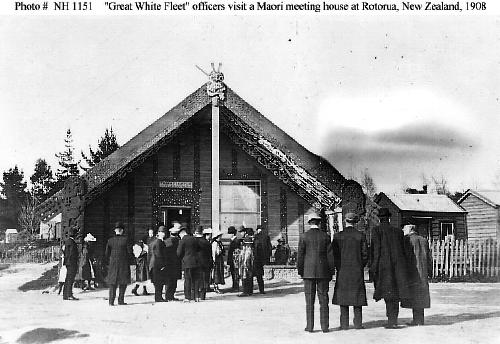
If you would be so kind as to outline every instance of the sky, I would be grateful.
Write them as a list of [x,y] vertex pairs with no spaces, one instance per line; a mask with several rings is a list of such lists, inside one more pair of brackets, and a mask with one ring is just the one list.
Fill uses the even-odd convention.
[[55,153],[63,150],[66,129],[71,128],[77,153],[94,146],[106,128],[112,126],[121,145],[206,82],[206,77],[194,65],[210,70],[210,62],[221,62],[226,84],[254,107],[311,151],[326,157],[345,177],[358,178],[365,169],[372,176],[379,192],[399,192],[406,186],[421,188],[423,179],[446,177],[450,189],[461,190],[470,188],[491,189],[500,168],[500,17],[494,16],[293,16],[80,16],[37,17],[3,16],[0,23],[0,172],[17,164],[29,178],[37,158],[44,158],[57,170]]

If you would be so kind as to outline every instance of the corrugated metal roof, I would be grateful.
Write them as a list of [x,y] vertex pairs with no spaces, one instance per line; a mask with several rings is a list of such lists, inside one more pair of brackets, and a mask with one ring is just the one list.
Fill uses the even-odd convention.
[[[500,191],[498,190],[469,190],[470,193],[482,199],[493,206],[500,206]],[[465,199],[465,197],[462,198]]]
[[466,212],[464,210],[445,195],[429,194],[387,194],[387,197],[401,210],[421,211],[430,212],[451,212],[455,213],[460,212]]

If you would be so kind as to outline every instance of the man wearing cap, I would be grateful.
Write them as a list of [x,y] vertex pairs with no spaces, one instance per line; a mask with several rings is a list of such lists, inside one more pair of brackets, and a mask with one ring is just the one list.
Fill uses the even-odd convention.
[[180,259],[177,255],[177,249],[179,245],[180,239],[179,237],[180,223],[174,224],[173,228],[169,228],[170,236],[164,240],[166,249],[166,290],[165,299],[168,301],[178,301],[175,295],[177,285],[177,281],[182,278],[181,263]]
[[212,268],[213,263],[212,258],[212,250],[210,242],[203,236],[204,230],[200,224],[195,231],[194,236],[198,243],[199,247],[198,257],[200,268],[200,272],[198,275],[198,288],[199,296],[201,300],[206,300],[206,293],[210,286],[210,272]]
[[372,236],[373,258],[370,269],[373,277],[375,290],[373,297],[376,301],[384,299],[386,306],[386,314],[388,318],[388,322],[386,328],[391,329],[398,328],[397,323],[399,311],[399,303],[402,299],[406,299],[410,298],[410,292],[408,284],[407,271],[407,264],[403,249],[403,235],[402,231],[390,225],[390,220],[391,214],[387,208],[380,208],[378,214],[381,225],[374,227]]
[[157,238],[151,242],[148,252],[149,257],[150,255],[149,269],[151,280],[154,286],[155,290],[155,296],[154,298],[155,302],[165,302],[166,300],[162,298],[163,287],[166,281],[166,249],[164,241],[166,230],[164,226],[160,226],[158,229]]
[[410,283],[410,287],[412,298],[401,300],[401,307],[406,308],[411,308],[413,315],[413,321],[408,325],[413,326],[419,326],[424,325],[424,308],[430,308],[430,298],[428,277],[432,270],[432,259],[429,250],[429,245],[427,239],[416,232],[415,225],[408,224],[403,227],[405,256],[407,260]]
[[109,286],[109,305],[113,307],[116,294],[116,289],[119,288],[118,303],[120,305],[125,305],[124,298],[126,287],[131,282],[130,271],[130,264],[129,260],[133,255],[131,246],[128,243],[127,237],[123,235],[124,231],[124,225],[118,221],[115,225],[115,236],[108,240],[105,251],[105,260],[109,262],[108,269],[108,274],[106,278],[106,282]]
[[237,237],[237,232],[235,226],[229,226],[228,229],[228,234],[231,235],[230,242],[228,249],[227,264],[228,264],[232,279],[232,291],[239,291],[239,283],[237,271],[234,260],[235,256],[235,251],[240,247],[240,243]]
[[311,226],[308,231],[301,235],[299,241],[297,262],[298,274],[304,279],[304,289],[306,304],[306,319],[307,321],[305,331],[309,332],[313,332],[314,326],[314,310],[315,296],[317,291],[320,307],[320,320],[322,331],[329,332],[329,296],[328,298],[329,283],[332,277],[334,269],[333,254],[329,235],[320,229],[321,217],[317,215],[309,216],[308,224]]
[[198,300],[198,283],[199,265],[198,258],[199,246],[197,241],[193,236],[188,234],[188,229],[186,225],[181,225],[179,234],[181,238],[177,251],[177,255],[181,260],[184,273],[184,288],[185,302],[194,301]]
[[347,330],[349,326],[349,306],[354,306],[354,325],[356,329],[362,329],[362,306],[367,306],[366,291],[364,281],[364,268],[368,260],[367,242],[364,233],[359,232],[354,226],[359,220],[358,216],[353,213],[347,213],[345,217],[346,226],[343,231],[335,234],[332,245],[333,247],[334,259],[337,275],[332,303],[340,306],[340,329]]
[[75,278],[78,271],[78,267],[79,255],[78,248],[75,239],[77,233],[75,229],[71,228],[68,233],[68,237],[65,241],[64,255],[64,259],[63,263],[66,267],[67,271],[66,278],[64,283],[63,296],[63,300],[79,300],[73,296],[73,292],[72,290]]

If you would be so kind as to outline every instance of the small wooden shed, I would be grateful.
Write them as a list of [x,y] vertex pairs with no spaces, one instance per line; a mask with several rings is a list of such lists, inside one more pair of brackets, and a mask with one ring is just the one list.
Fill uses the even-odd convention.
[[469,188],[458,202],[468,213],[467,217],[468,237],[469,240],[478,240],[493,239],[500,240],[500,190],[470,190]]
[[408,223],[416,224],[418,233],[428,238],[434,240],[442,240],[450,238],[459,239],[467,239],[466,211],[445,195],[429,194],[389,194],[381,193],[375,198],[375,202],[381,207],[385,207],[389,209],[392,215],[391,220],[392,225],[399,228]]

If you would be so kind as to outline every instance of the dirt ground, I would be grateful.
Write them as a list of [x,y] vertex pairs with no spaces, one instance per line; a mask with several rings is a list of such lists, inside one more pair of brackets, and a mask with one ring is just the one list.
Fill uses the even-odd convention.
[[[403,327],[397,330],[388,330],[383,327],[386,321],[384,302],[374,302],[372,298],[373,290],[372,284],[366,284],[369,304],[363,311],[364,330],[338,331],[339,308],[330,304],[330,333],[321,333],[319,326],[319,313],[316,314],[316,333],[305,333],[305,303],[301,281],[266,281],[267,294],[244,298],[237,298],[235,293],[209,294],[208,300],[197,303],[172,302],[156,304],[152,302],[153,296],[131,296],[129,286],[125,297],[128,305],[111,307],[106,302],[107,290],[81,292],[75,288],[75,296],[80,297],[80,301],[63,301],[62,297],[53,292],[44,293],[40,290],[21,292],[18,287],[41,276],[46,271],[52,268],[54,264],[19,264],[0,271],[0,343],[168,343],[333,343],[500,343],[500,284],[475,284],[469,283],[431,284],[431,309],[426,310],[426,327]],[[403,308],[400,312],[400,325],[410,321],[411,311]],[[182,298],[182,281],[179,281],[177,297]],[[330,298],[333,292],[333,282],[330,288]]]

